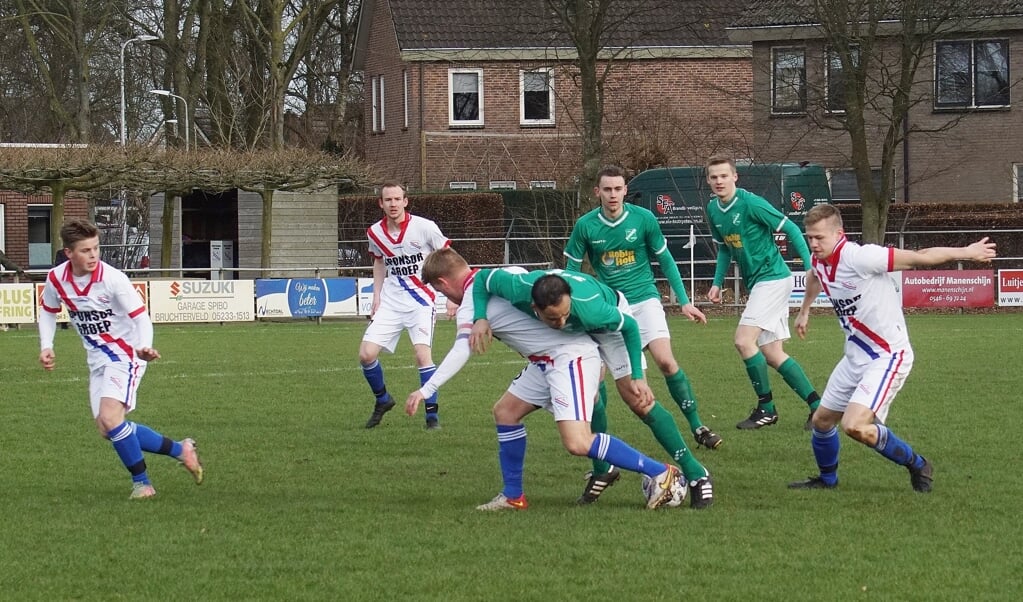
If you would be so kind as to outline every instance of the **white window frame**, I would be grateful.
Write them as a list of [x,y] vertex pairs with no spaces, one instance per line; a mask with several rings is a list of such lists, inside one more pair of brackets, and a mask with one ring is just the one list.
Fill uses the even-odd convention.
[[[967,110],[981,108],[992,108],[997,109],[1011,107],[1011,97],[1013,85],[1011,79],[1012,60],[1011,53],[1011,41],[1006,38],[973,38],[935,40],[933,48],[933,79],[934,83],[933,96],[933,109],[946,111]],[[979,104],[977,100],[977,47],[978,43],[992,43],[1004,43],[1006,48],[1006,78],[1008,85],[1008,100],[1003,104]],[[939,91],[940,81],[938,53],[940,45],[952,45],[955,44],[969,44],[969,83],[970,101],[965,104],[939,101]]]
[[[806,48],[798,46],[771,47],[770,78],[771,76],[770,95],[770,110],[771,114],[782,115],[802,115],[806,113],[807,107],[807,87],[806,64]],[[800,107],[786,107],[778,108],[776,102],[777,89],[776,72],[777,54],[781,52],[798,52],[802,54],[803,63],[802,70],[802,79],[800,83],[801,92]]]
[[[28,245],[29,255],[28,266],[22,266],[25,267],[39,269],[52,266],[53,258],[50,248],[52,248],[52,240],[48,240],[44,242],[33,242],[29,236]],[[48,214],[47,240],[51,238],[50,229],[53,218],[53,204],[28,204],[26,208],[26,215],[31,223],[31,214],[33,210],[46,210]],[[44,262],[40,253],[43,244],[46,246],[46,257]],[[33,250],[36,250],[36,260],[38,261],[33,262]],[[29,227],[26,223],[26,235],[29,234]]]
[[[449,121],[449,126],[484,126],[483,68],[450,68],[448,71],[448,93],[447,98]],[[478,118],[474,120],[455,120],[454,110],[453,87],[454,76],[458,74],[475,74],[477,78],[478,112]]]
[[377,77],[371,77],[371,107],[372,121],[371,132],[375,133],[379,131],[379,115],[378,117],[379,104],[377,84]]
[[1023,194],[1023,181],[1020,180],[1023,178],[1023,163],[1012,163],[1013,175],[1013,196],[1012,201],[1015,203],[1019,203]]
[[403,79],[403,128],[407,129],[409,126],[409,83],[408,70],[404,69],[402,73]]
[[529,189],[556,189],[556,180],[531,180],[529,183]]
[[491,180],[489,183],[489,190],[517,190],[517,182],[514,180]]
[[384,84],[385,82],[384,77],[382,74],[378,77],[379,93],[379,100],[380,112],[379,121],[380,125],[379,129],[380,133],[385,131],[385,109],[386,105],[385,100],[385,88]]
[[450,181],[449,184],[449,190],[477,190],[477,183],[474,181]]
[[[526,126],[555,125],[555,105],[554,82],[554,73],[551,67],[524,70],[520,70],[519,74],[520,84],[519,104],[520,106],[520,125]],[[548,101],[549,117],[545,119],[527,119],[525,112],[525,91],[524,86],[525,78],[527,73],[541,73],[546,74],[548,85]]]

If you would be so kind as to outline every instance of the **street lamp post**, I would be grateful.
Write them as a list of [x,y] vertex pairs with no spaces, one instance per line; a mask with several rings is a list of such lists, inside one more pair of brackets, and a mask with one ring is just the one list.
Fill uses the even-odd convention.
[[189,123],[188,107],[187,102],[184,97],[172,93],[166,90],[151,90],[150,92],[157,95],[171,97],[181,100],[184,106],[184,117],[185,139],[185,152],[188,152],[189,148],[189,134],[190,130]]
[[134,42],[149,42],[159,39],[155,36],[149,35],[141,35],[127,40],[121,44],[120,51],[120,145],[123,147],[126,143],[126,118],[125,114],[126,110],[125,95],[125,50],[128,45]]

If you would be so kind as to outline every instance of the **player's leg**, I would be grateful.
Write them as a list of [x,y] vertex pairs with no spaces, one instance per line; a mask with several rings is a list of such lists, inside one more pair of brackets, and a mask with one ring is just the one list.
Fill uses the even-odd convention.
[[[603,492],[620,478],[620,471],[606,461],[593,458],[592,462],[593,468],[586,476],[587,483],[583,493],[576,501],[580,504],[589,504],[595,502]],[[605,382],[602,377],[598,385],[598,393],[593,409],[593,414],[591,422],[591,432],[596,433],[607,433],[607,390]]]
[[[155,496],[155,491],[148,477],[146,465],[141,447],[132,424],[124,419],[128,409],[125,401],[133,401],[134,387],[129,384],[128,374],[133,371],[126,365],[111,364],[92,371],[90,375],[90,401],[95,422],[102,436],[110,441],[122,463],[131,475],[133,487],[131,499],[141,499]],[[131,363],[134,367],[144,369],[138,364]]]
[[852,438],[872,448],[890,461],[906,467],[910,473],[912,487],[917,491],[930,492],[933,468],[930,462],[916,452],[912,446],[900,438],[884,424],[892,401],[903,385],[912,367],[913,357],[911,352],[903,351],[874,361],[868,365],[854,394],[841,424],[843,431]]
[[811,427],[813,414],[820,404],[820,398],[801,366],[798,362],[783,350],[783,340],[777,340],[765,345],[761,349],[769,365],[779,373],[790,387],[807,405],[809,409],[809,415],[805,427],[808,431]]
[[[433,306],[416,312],[413,324],[407,329],[414,348],[421,385],[426,383],[436,371],[436,366],[432,359],[432,342],[435,325],[436,315]],[[424,403],[426,426],[428,430],[440,429],[439,418],[438,394],[434,393],[431,397],[427,398]]]
[[404,328],[401,318],[394,312],[381,307],[374,316],[365,333],[359,348],[359,362],[365,378],[375,398],[373,412],[366,424],[366,428],[373,428],[379,425],[385,413],[391,410],[396,405],[386,388],[383,369],[377,358],[382,350],[393,353],[401,333]]
[[530,399],[539,399],[545,389],[545,384],[542,374],[534,374],[527,365],[494,406],[493,411],[497,434],[499,463],[502,477],[502,491],[490,501],[476,508],[485,511],[525,509],[529,506],[524,494],[523,481],[524,460],[527,446],[526,428],[522,421],[525,416],[542,406],[525,401],[520,395]]
[[832,488],[837,485],[840,446],[838,425],[849,406],[849,400],[854,394],[862,373],[862,367],[852,363],[844,357],[832,371],[825,389],[822,403],[812,417],[812,426],[811,447],[818,469],[818,474],[801,481],[790,483],[788,487],[796,489],[811,489]]

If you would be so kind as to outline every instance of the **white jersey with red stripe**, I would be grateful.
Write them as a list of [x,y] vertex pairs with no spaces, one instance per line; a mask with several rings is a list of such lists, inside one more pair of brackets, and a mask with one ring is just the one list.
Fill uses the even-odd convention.
[[146,307],[140,295],[123,272],[101,261],[88,279],[79,277],[77,282],[73,275],[71,262],[67,262],[49,270],[41,297],[42,310],[59,314],[62,303],[67,309],[72,323],[82,338],[90,371],[109,363],[132,361],[145,364],[134,351],[147,343],[142,341],[134,320],[137,316],[146,312]]
[[905,350],[912,352],[902,309],[902,301],[894,282],[888,273],[894,270],[894,249],[871,244],[861,246],[842,237],[826,262],[813,257],[812,264],[825,292],[829,297],[846,336],[845,354],[852,362],[861,364]]
[[411,310],[423,307],[433,307],[436,295],[434,289],[421,280],[421,268],[427,254],[435,250],[449,246],[451,242],[433,221],[406,213],[399,231],[394,236],[388,229],[386,217],[368,228],[369,252],[375,257],[383,260],[386,272],[380,296],[381,304],[386,304],[394,308]]

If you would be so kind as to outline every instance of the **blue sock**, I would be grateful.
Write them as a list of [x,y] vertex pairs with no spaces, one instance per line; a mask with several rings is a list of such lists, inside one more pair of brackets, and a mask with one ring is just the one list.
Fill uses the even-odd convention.
[[499,447],[499,460],[504,486],[501,493],[510,499],[515,499],[523,496],[523,471],[527,440],[525,425],[496,425]]
[[146,452],[154,453],[176,457],[180,456],[182,450],[181,443],[172,440],[159,433],[155,432],[148,426],[138,423],[131,423],[135,430],[141,449]]
[[385,403],[388,397],[384,379],[383,370],[378,360],[374,360],[369,366],[363,365],[362,368],[364,375],[378,403]]
[[143,453],[132,423],[123,421],[120,425],[108,431],[107,436],[110,440],[116,452],[124,465],[131,474],[133,482],[149,483]]
[[874,448],[879,453],[890,460],[900,465],[907,466],[911,465],[915,468],[921,468],[924,463],[923,458],[917,455],[909,444],[901,440],[883,424],[876,425],[878,432],[878,440]]
[[642,454],[624,442],[608,434],[598,433],[587,455],[591,458],[604,460],[613,465],[628,470],[641,473],[651,477],[656,477],[666,470],[668,466]]
[[813,453],[820,471],[820,477],[826,484],[833,485],[838,482],[837,471],[839,460],[840,441],[837,427],[833,426],[829,431],[823,432],[814,428],[811,441]]
[[[433,419],[437,419],[438,413],[437,392],[425,400],[425,412],[427,420]],[[419,372],[421,385],[426,383],[436,371],[436,365],[427,367],[419,368]]]

